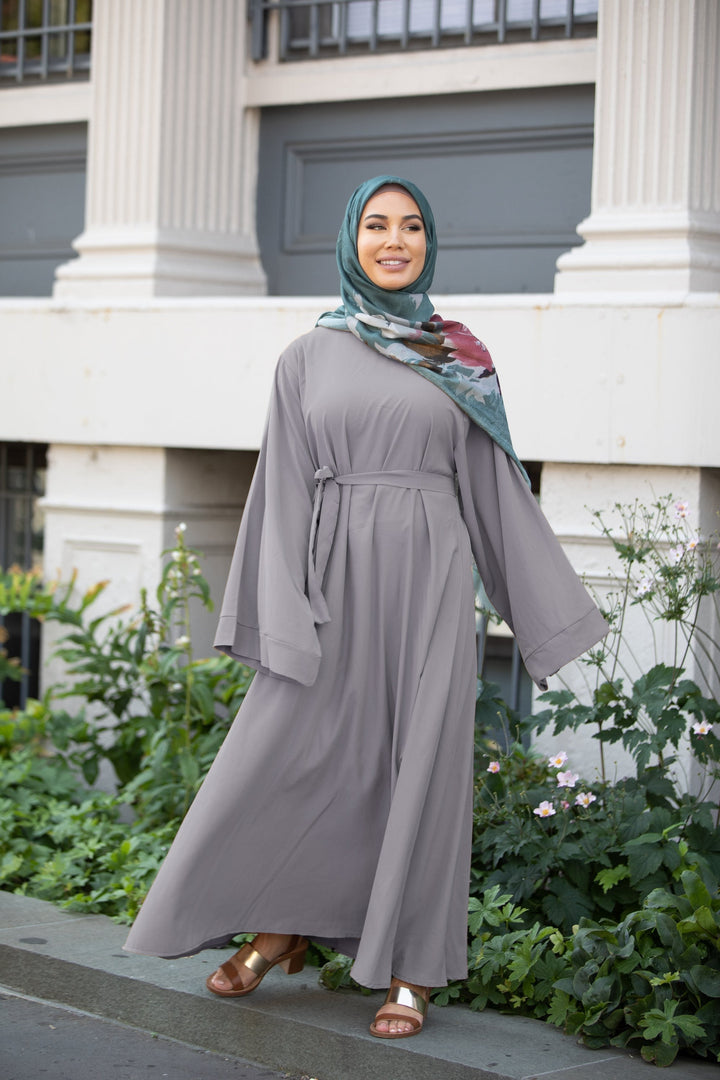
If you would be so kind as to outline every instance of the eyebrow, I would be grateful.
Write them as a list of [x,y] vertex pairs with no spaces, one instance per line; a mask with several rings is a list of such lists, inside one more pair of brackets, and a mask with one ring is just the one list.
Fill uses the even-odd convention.
[[[371,218],[378,218],[387,221],[388,219],[388,215],[377,213],[370,213],[363,218],[363,220],[367,220]],[[417,220],[422,223],[422,218],[420,214],[412,214],[404,215],[402,219],[403,221],[412,220]]]

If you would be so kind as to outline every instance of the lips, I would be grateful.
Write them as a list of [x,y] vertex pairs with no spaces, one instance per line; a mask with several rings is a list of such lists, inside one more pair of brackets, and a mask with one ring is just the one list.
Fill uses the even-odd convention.
[[408,265],[410,260],[404,259],[381,259],[377,260],[379,265],[388,268],[400,268]]

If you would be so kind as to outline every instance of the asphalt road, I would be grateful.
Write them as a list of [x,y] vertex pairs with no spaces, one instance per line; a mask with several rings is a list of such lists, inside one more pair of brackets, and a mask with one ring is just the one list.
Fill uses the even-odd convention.
[[55,1080],[201,1080],[309,1080],[304,1078],[274,1072],[239,1059],[194,1048],[185,1044],[60,1006],[52,1005],[15,994],[0,987],[0,1080],[41,1080],[45,1077]]

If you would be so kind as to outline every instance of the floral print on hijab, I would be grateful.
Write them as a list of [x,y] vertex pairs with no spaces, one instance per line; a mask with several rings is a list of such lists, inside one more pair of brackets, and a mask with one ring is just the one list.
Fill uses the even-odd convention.
[[[342,306],[319,317],[317,325],[350,332],[380,353],[410,366],[444,392],[513,459],[525,474],[512,445],[497,375],[489,352],[483,343],[462,323],[442,319],[434,310],[426,290],[431,286],[437,254],[436,228],[431,208],[423,193],[410,181],[387,175],[373,178],[360,185],[350,198],[338,237],[336,251],[341,283]],[[370,197],[385,185],[399,185],[415,200],[423,219],[426,238],[426,255],[423,270],[415,282],[399,290],[386,290],[372,282],[360,266],[357,251],[357,234],[363,210]]]

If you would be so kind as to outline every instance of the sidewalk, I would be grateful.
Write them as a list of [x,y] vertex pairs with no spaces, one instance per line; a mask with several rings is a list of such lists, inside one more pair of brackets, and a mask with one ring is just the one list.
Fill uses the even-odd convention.
[[[319,987],[315,968],[289,978],[274,968],[256,993],[242,1000],[211,997],[203,982],[225,954],[209,950],[187,959],[167,961],[122,953],[127,930],[106,917],[68,914],[48,903],[0,891],[0,985],[49,1002],[56,1002],[219,1053],[234,1055],[281,1072],[310,1075],[318,1080],[621,1080],[648,1080],[657,1074],[640,1057],[612,1049],[588,1050],[549,1025],[525,1017],[504,1015],[490,1010],[479,1014],[460,1007],[432,1008],[422,1037],[385,1043],[368,1035],[368,1023],[383,994],[331,993]],[[717,1080],[718,1066],[685,1058],[663,1072],[673,1080]]]

